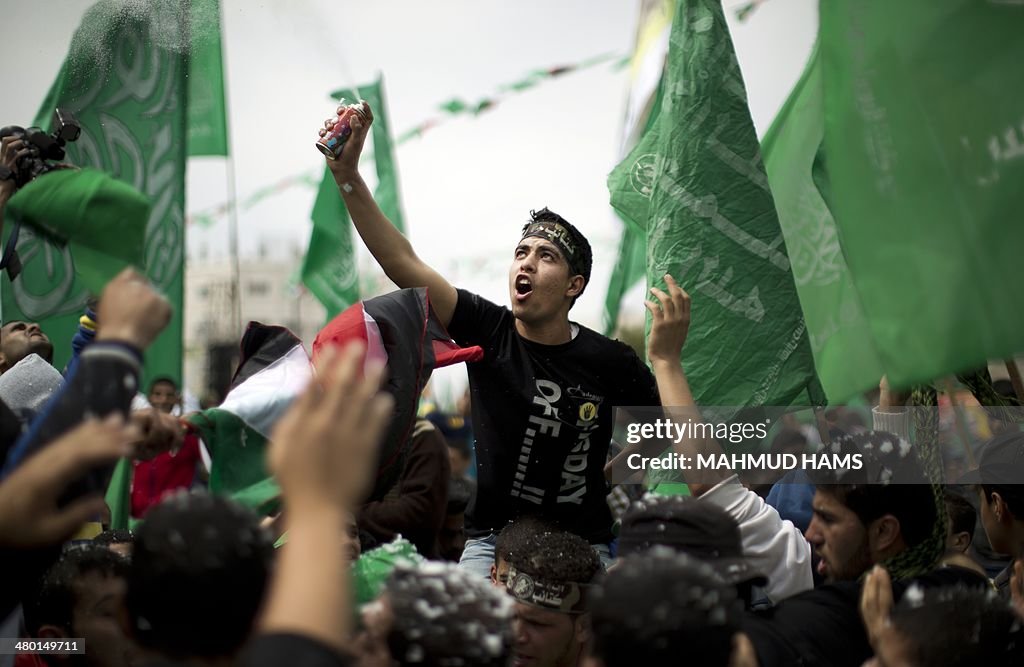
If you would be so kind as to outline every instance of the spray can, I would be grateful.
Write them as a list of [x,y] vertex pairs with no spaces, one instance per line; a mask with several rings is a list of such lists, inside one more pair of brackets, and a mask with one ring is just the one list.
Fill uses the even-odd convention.
[[362,121],[366,121],[365,108],[361,102],[356,104],[344,105],[334,125],[316,143],[317,149],[327,158],[333,160],[339,158],[346,143],[351,134],[351,119],[354,115],[358,115]]

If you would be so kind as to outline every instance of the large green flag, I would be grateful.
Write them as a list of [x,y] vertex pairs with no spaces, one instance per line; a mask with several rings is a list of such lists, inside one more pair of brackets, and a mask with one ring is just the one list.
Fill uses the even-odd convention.
[[191,0],[191,46],[188,85],[188,155],[193,156],[227,156],[228,152],[221,31],[221,22],[219,0]]
[[[360,299],[357,262],[351,221],[330,171],[326,167],[311,216],[313,224],[310,240],[301,271],[301,281],[326,308],[328,320]],[[397,173],[387,115],[382,77],[372,84],[355,89],[344,89],[332,92],[332,97],[345,99],[349,104],[363,98],[370,104],[374,115],[372,130],[374,149],[373,153],[378,179],[374,197],[384,214],[404,233],[404,217],[401,209]]]
[[783,231],[819,377],[826,394],[834,402],[844,402],[858,392],[877,385],[884,372],[861,302],[842,251],[836,222],[822,193],[828,191],[824,149],[824,105],[822,83],[822,65],[819,49],[815,50],[801,78],[765,136],[762,145],[765,165]]
[[[145,272],[175,307],[172,322],[147,352],[146,375],[168,375],[180,380],[182,347],[182,300],[188,58],[189,31],[188,15],[178,3],[165,1],[140,4],[103,0],[89,9],[72,41],[68,55],[36,118],[36,124],[46,128],[55,106],[71,110],[82,124],[80,140],[68,145],[68,159],[76,165],[94,167],[128,183],[149,198],[152,207],[146,226],[144,254]],[[90,293],[77,274],[72,249],[55,245],[28,229],[23,229],[17,245],[25,270],[12,284],[5,276],[2,282],[3,319],[37,320],[55,343],[55,365],[61,367],[70,357],[70,342]]]
[[[820,45],[823,62],[824,134],[831,209],[837,223],[839,240],[881,365],[893,386],[905,386],[970,368],[1024,351],[1024,310],[1020,306],[1020,253],[1024,245],[1024,89],[1021,85],[1021,65],[1024,61],[1024,6],[1018,3],[967,0],[886,2],[825,0],[820,4]],[[857,378],[846,391],[866,389],[866,379]]]
[[670,272],[693,297],[694,321],[684,353],[688,375],[698,404],[709,406],[747,406],[823,403],[785,246],[748,109],[744,85],[719,0],[680,0],[673,19],[661,112],[631,154],[608,178],[614,208],[647,231],[648,284],[664,286],[663,275]]

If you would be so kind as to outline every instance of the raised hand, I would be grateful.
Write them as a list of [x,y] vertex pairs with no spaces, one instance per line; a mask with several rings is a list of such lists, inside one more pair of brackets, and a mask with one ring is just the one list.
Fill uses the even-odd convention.
[[145,277],[132,268],[126,268],[107,284],[101,297],[97,314],[99,325],[96,341],[105,340],[124,342],[144,351],[170,322],[172,309],[168,301],[158,293]]
[[883,566],[875,566],[867,575],[863,585],[860,602],[860,611],[870,644],[875,647],[880,637],[888,627],[890,614],[893,606],[893,595],[891,577]]
[[389,395],[380,393],[384,367],[372,364],[363,372],[364,346],[355,342],[345,347],[339,354],[330,349],[320,357],[319,382],[314,382],[279,422],[271,437],[272,444],[268,452],[268,466],[280,484],[288,511],[292,514],[325,506],[348,509],[360,501],[373,480],[379,443],[394,402]]
[[[351,133],[343,147],[340,156],[335,159],[326,159],[327,165],[336,178],[342,177],[347,179],[358,173],[358,164],[366,138],[373,120],[372,110],[366,101],[361,100],[365,120],[357,112],[350,117]],[[342,105],[337,108],[337,115],[325,120],[324,127],[320,131],[320,137],[325,136],[335,124],[346,107]]]
[[648,342],[648,357],[652,363],[666,361],[679,364],[681,351],[686,339],[690,323],[691,307],[690,296],[679,286],[671,275],[665,274],[665,280],[669,293],[653,287],[649,290],[659,302],[645,301],[645,305],[652,315],[652,324]]

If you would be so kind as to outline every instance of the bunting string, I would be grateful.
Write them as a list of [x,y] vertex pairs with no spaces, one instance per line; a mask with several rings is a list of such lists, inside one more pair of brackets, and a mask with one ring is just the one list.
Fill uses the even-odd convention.
[[[501,85],[493,95],[474,101],[467,101],[461,98],[451,98],[438,106],[437,113],[397,136],[397,145],[420,138],[429,131],[459,116],[478,116],[495,108],[507,98],[528,90],[546,81],[608,63],[613,71],[624,69],[629,63],[629,57],[613,54],[602,54],[576,63],[535,70],[517,81]],[[293,188],[301,186],[315,189],[319,187],[322,174],[322,166],[304,173],[291,175],[276,182],[260,188],[235,201],[230,200],[190,214],[187,219],[188,224],[203,227],[209,227],[228,214],[237,202],[239,212],[247,211],[266,200]],[[372,160],[372,153],[363,159]],[[337,95],[332,92],[332,98],[337,100]]]

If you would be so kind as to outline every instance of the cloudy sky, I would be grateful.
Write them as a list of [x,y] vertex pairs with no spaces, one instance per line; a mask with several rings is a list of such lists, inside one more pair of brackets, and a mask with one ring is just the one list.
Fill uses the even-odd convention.
[[[520,81],[535,70],[580,63],[600,54],[630,54],[636,32],[637,0],[464,0],[347,2],[335,0],[221,0],[235,179],[240,198],[289,176],[318,172],[324,162],[313,146],[319,124],[335,108],[327,93],[338,87],[363,83],[384,73],[392,131],[398,135],[430,118],[445,118],[438,105],[456,96],[471,102],[499,94],[502,85]],[[507,302],[506,273],[518,230],[530,209],[550,206],[584,229],[596,249],[592,287],[572,312],[581,323],[600,329],[600,314],[620,228],[609,207],[605,179],[616,161],[627,89],[627,72],[605,64],[546,81],[523,93],[505,96],[496,108],[477,117],[455,116],[396,151],[408,231],[420,255],[454,282],[502,303]],[[29,124],[64,58],[71,36],[91,0],[2,0],[5,29],[0,51],[4,69],[0,124]],[[798,76],[812,46],[817,19],[813,0],[768,0],[742,25],[733,12],[744,0],[724,0],[757,129],[762,135]],[[299,185],[240,213],[241,254],[254,256],[262,249],[277,257],[306,247],[314,189]],[[203,211],[224,201],[227,193],[224,159],[201,158],[190,165],[187,211]],[[226,256],[226,220],[207,228],[188,228],[189,259],[215,260]],[[639,294],[626,307],[628,312],[643,313]]]

